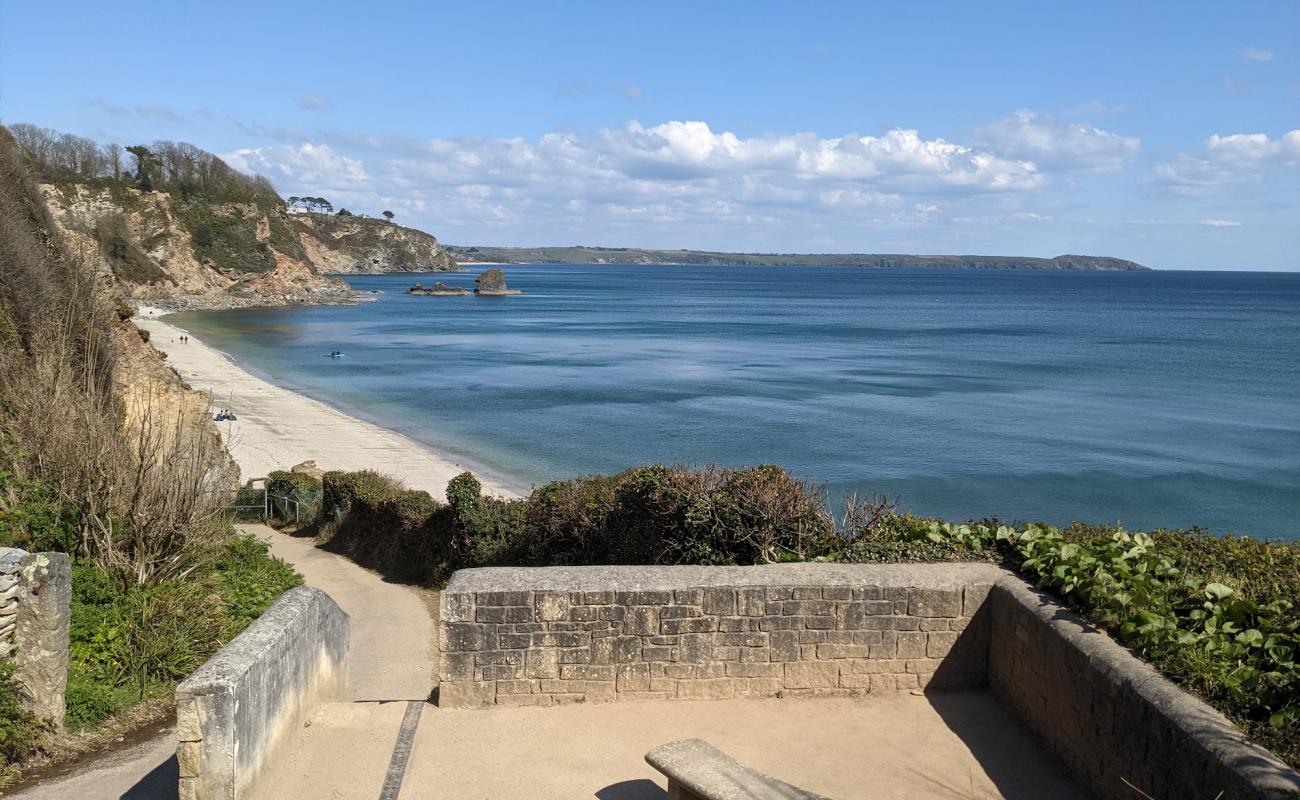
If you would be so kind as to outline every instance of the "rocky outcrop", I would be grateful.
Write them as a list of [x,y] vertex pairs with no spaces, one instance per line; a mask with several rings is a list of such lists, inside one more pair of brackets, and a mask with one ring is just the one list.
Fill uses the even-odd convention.
[[321,273],[331,274],[458,271],[458,264],[434,236],[421,231],[380,220],[361,217],[309,213],[292,216],[291,224],[310,260]]
[[477,277],[476,282],[475,294],[479,296],[504,296],[521,295],[522,291],[509,289],[506,284],[503,271],[498,268],[493,268],[485,271]]
[[432,287],[425,287],[419,281],[405,291],[406,294],[420,296],[466,296],[470,293],[465,289],[460,287],[453,287],[441,282],[435,282]]

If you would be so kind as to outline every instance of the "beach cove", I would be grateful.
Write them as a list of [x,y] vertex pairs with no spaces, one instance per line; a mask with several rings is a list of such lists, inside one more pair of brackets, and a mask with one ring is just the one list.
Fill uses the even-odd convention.
[[[400,480],[409,488],[423,490],[442,500],[448,480],[469,468],[442,453],[395,432],[345,414],[321,402],[280,387],[250,373],[225,354],[166,321],[167,310],[141,304],[132,322],[150,333],[150,342],[167,356],[167,361],[188,384],[212,397],[213,414],[228,409],[237,419],[217,423],[223,439],[241,471],[241,481],[264,477],[273,470],[286,470],[304,461],[313,459],[322,470],[375,470]],[[508,497],[520,495],[520,490],[481,476],[487,493]]]

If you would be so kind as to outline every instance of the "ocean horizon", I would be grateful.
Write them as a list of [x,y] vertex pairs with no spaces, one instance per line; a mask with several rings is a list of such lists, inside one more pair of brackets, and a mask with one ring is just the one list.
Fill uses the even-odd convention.
[[1202,526],[1216,532],[1295,540],[1300,526],[1300,274],[1240,272],[1069,272],[789,267],[695,267],[538,264],[503,267],[519,298],[409,297],[401,292],[416,280],[471,288],[476,272],[341,276],[357,289],[382,291],[371,304],[189,312],[169,318],[263,378],[419,441],[524,492],[537,483],[653,463],[744,465],[774,463],[827,488],[834,504],[848,495],[889,494],[908,510],[949,519],[1115,523],[1134,530]]

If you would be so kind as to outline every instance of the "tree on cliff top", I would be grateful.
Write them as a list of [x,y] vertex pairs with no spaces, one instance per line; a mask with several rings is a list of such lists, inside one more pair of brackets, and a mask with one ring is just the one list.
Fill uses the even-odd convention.
[[387,220],[387,221],[391,223],[395,215],[391,210],[385,210],[381,213]]

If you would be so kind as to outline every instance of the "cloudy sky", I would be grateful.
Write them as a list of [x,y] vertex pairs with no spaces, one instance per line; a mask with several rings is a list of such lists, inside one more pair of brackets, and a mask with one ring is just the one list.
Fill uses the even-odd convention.
[[632,246],[767,251],[1116,255],[1163,268],[1300,269],[1300,3],[870,3],[792,2],[518,3],[231,3],[101,3],[7,4],[0,27],[0,122],[30,122],[121,143],[177,138],[217,152],[238,168],[268,176],[284,195],[325,196],[337,207],[375,214],[385,209],[453,244]]

